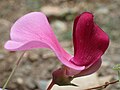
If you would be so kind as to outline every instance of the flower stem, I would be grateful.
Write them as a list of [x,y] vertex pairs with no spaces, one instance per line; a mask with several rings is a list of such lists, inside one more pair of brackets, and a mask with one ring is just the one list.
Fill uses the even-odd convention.
[[6,90],[5,89],[10,80],[17,68],[21,61],[24,54],[25,54],[25,50],[16,62],[12,71],[4,85],[2,89],[2,90]]
[[52,81],[48,87],[47,90],[51,90],[54,84],[53,79]]

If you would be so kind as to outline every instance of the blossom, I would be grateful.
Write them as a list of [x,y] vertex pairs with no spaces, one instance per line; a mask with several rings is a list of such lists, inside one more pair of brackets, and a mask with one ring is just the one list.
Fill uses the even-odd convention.
[[[45,15],[41,12],[32,12],[30,13],[25,15],[16,21],[14,25],[12,26],[10,34],[11,40],[7,41],[5,45],[5,48],[8,50],[12,51],[29,50],[35,48],[48,48],[52,50],[53,51],[64,66],[64,67],[59,69],[54,72],[53,73],[53,79],[54,77],[58,78],[61,77],[59,80],[55,81],[55,83],[59,83],[57,82],[62,78],[65,80],[66,77],[66,79],[72,76],[73,77],[77,77],[91,74],[98,70],[101,65],[101,56],[103,55],[107,48],[109,44],[109,38],[107,34],[94,22],[92,13],[86,12],[83,13],[76,17],[76,18],[74,21],[73,34],[74,54],[75,55],[71,55],[64,50],[59,43],[47,19]],[[67,83],[73,79],[71,79],[64,83],[63,84]],[[60,75],[59,74],[60,72],[64,73]]]

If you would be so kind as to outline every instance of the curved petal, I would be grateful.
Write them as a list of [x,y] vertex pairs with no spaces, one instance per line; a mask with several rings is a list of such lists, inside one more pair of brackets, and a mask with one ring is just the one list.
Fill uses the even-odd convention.
[[100,59],[97,61],[90,67],[89,68],[82,71],[78,74],[74,76],[77,77],[84,76],[92,74],[97,71],[100,67],[102,63],[102,60]]
[[9,41],[5,44],[5,48],[12,51],[25,50],[29,50],[35,48],[49,48],[53,50],[61,62],[65,65],[72,68],[79,70],[82,70],[86,67],[82,66],[80,67],[68,61],[73,57],[67,53],[60,45],[53,32],[51,27],[50,26],[46,17],[43,13],[39,12],[33,12],[31,13],[30,13],[24,16],[17,20],[11,29],[11,34],[10,32],[11,40]]
[[75,19],[74,24],[73,32],[74,48],[75,48],[74,51],[74,58],[70,60],[77,65],[84,66],[91,66],[95,62],[103,55],[107,48],[109,44],[109,38],[107,34],[99,27],[94,23],[93,19],[93,15],[91,13],[87,12],[86,12],[84,13],[83,13]]
[[[24,43],[12,41],[11,40],[9,41],[5,44],[5,48],[13,51],[25,50],[29,50],[33,48],[53,48],[52,50],[54,51],[54,47],[48,47],[50,46],[40,41],[36,41],[22,42]],[[76,65],[68,61],[69,60],[65,58],[67,57],[60,55],[60,52],[59,51],[55,51],[56,54],[63,64],[67,66],[68,67],[74,68],[76,70],[80,70],[80,71],[86,68],[83,66],[79,67],[81,66],[76,66]]]
[[66,74],[69,76],[79,77],[82,76],[89,75],[97,71],[100,67],[102,63],[102,60],[100,59],[98,60],[93,64],[91,66],[87,67],[83,70],[79,71],[80,70],[75,70],[71,68],[66,67],[67,71],[66,69]]
[[26,50],[28,50],[32,48],[48,48],[50,47],[46,44],[42,42],[38,41],[30,41],[22,42],[18,42],[10,40],[5,44],[5,48],[12,51]]

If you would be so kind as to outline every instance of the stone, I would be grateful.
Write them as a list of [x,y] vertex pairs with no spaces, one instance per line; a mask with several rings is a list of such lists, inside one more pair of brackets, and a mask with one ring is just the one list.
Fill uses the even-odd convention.
[[18,77],[16,80],[17,83],[22,85],[24,81],[23,80],[21,77]]
[[36,86],[36,84],[33,79],[34,78],[28,77],[25,82],[26,86],[31,89],[34,89]]
[[67,26],[65,22],[57,20],[51,23],[51,24],[53,28],[53,30],[54,30],[58,33],[60,33],[67,30]]
[[41,90],[46,90],[46,85],[48,84],[48,80],[40,80],[39,87],[40,85]]
[[101,7],[96,10],[96,14],[108,14],[109,13],[109,9],[106,7]]
[[54,15],[58,16],[60,13],[61,9],[58,7],[48,6],[44,6],[46,7],[41,7],[41,11],[45,13],[45,14],[49,16]]
[[4,59],[5,57],[5,55],[4,54],[0,54],[0,60]]
[[76,13],[79,9],[75,7],[73,8],[66,7],[62,8],[64,7],[53,6],[47,5],[49,6],[45,6],[41,7],[41,11],[47,15],[48,16],[58,16],[56,17],[60,16],[71,13]]
[[39,55],[36,53],[30,53],[29,52],[28,57],[31,62],[37,61],[39,59]]
[[[99,85],[99,80],[96,73],[94,73],[94,74],[82,77],[75,78],[72,82],[73,83],[77,85],[78,85],[78,87],[72,86],[62,86],[54,85],[52,89],[53,90],[83,90],[89,88],[94,87]],[[48,83],[48,85],[49,85],[49,84]]]
[[53,52],[49,50],[50,51],[44,51],[42,57],[44,59],[48,59],[52,57],[56,57],[54,53]]

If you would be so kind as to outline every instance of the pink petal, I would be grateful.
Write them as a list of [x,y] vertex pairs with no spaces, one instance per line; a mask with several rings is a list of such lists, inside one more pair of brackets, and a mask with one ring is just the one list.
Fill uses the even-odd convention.
[[32,48],[48,48],[50,47],[46,44],[40,41],[30,41],[22,42],[18,42],[10,40],[5,44],[5,48],[11,51],[11,50],[14,51],[24,50],[28,50]]
[[60,45],[53,32],[51,27],[50,26],[46,17],[43,13],[39,12],[33,12],[31,13],[30,13],[22,17],[18,20],[16,22],[11,29],[11,34],[10,32],[11,39],[12,40],[10,40],[5,44],[5,48],[11,51],[25,50],[29,50],[35,48],[49,48],[53,50],[61,62],[65,65],[74,69],[81,70],[82,70],[86,67],[82,66],[81,67],[74,64],[68,61],[73,57],[67,53]]
[[109,44],[109,38],[107,34],[100,28],[94,23],[93,19],[93,15],[91,13],[87,12],[86,12],[82,14],[76,18],[74,22],[73,34],[74,50],[74,58],[70,60],[77,65],[84,66],[88,66],[86,67],[90,66],[98,60],[99,60],[106,50]]

